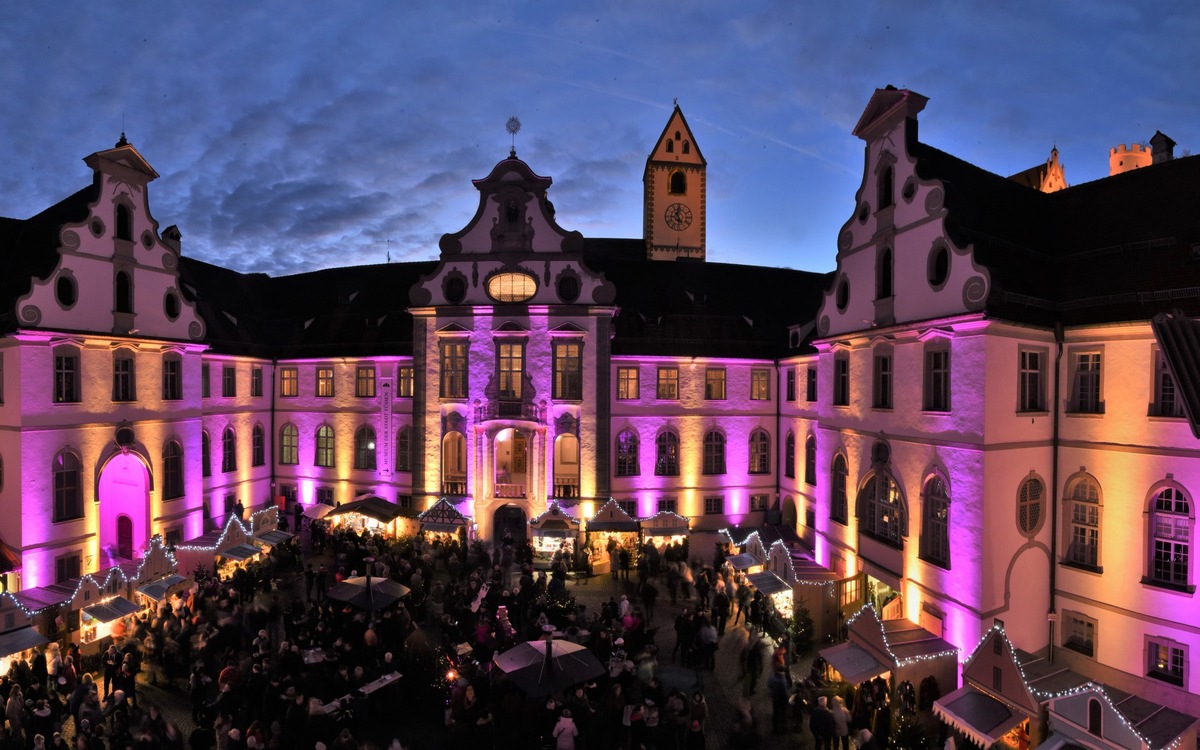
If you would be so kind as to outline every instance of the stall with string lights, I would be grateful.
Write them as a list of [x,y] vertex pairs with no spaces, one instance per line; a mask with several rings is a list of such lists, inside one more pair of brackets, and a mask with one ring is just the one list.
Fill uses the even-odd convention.
[[431,542],[437,539],[448,543],[452,538],[457,538],[460,542],[465,544],[468,536],[467,532],[470,526],[470,519],[458,510],[448,498],[442,497],[429,508],[418,515],[419,532],[426,542]]
[[639,520],[638,525],[644,543],[651,544],[665,557],[666,550],[675,545],[683,545],[687,542],[690,532],[688,519],[676,513],[664,510],[657,513],[650,517]]
[[638,555],[639,529],[637,520],[624,511],[615,499],[610,499],[586,523],[587,543],[594,552],[593,561],[593,570],[597,573],[610,572],[612,561],[609,554],[610,544],[615,550],[624,549],[629,553],[631,566],[636,566]]
[[950,643],[906,619],[880,620],[873,605],[868,603],[847,622],[848,641],[821,650],[821,655],[829,666],[834,678],[849,684],[859,692],[870,690],[876,701],[895,701],[900,684],[923,685],[928,689],[940,692],[958,686],[958,649]]
[[556,501],[552,501],[547,510],[529,521],[535,563],[549,563],[558,551],[573,559],[575,555],[581,527],[580,521],[569,514]]
[[334,528],[348,528],[360,532],[369,532],[379,534],[389,538],[396,538],[402,536],[416,536],[420,527],[416,515],[406,515],[405,511],[396,504],[375,495],[367,495],[335,508],[326,515],[325,519]]
[[175,555],[181,571],[189,575],[198,569],[215,572],[218,577],[225,578],[231,575],[236,569],[245,567],[250,561],[259,559],[262,549],[255,545],[248,529],[236,515],[230,514],[222,528],[183,542],[176,547]]

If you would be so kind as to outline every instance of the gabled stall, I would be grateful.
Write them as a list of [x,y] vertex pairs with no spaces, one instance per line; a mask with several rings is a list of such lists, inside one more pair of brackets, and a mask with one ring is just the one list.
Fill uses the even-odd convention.
[[179,544],[176,548],[175,555],[179,570],[190,577],[198,569],[223,577],[231,573],[233,569],[243,566],[247,561],[256,559],[261,550],[254,545],[247,529],[236,515],[231,514],[220,531],[213,531]]
[[418,515],[419,533],[429,541],[440,536],[445,537],[456,536],[465,542],[469,519],[458,510],[447,498],[443,497],[438,500],[428,509]]
[[550,562],[558,551],[574,559],[581,526],[580,520],[572,516],[555,501],[552,501],[546,511],[531,519],[529,523],[535,562],[546,563]]
[[690,534],[689,523],[688,519],[676,513],[664,510],[638,522],[640,532],[644,540],[661,550],[674,544],[683,544]]
[[405,510],[383,498],[373,495],[368,495],[336,507],[324,517],[332,526],[376,533],[392,538],[403,536],[415,536],[420,529],[418,518],[414,515],[406,515]]
[[635,564],[638,556],[638,539],[639,531],[638,522],[623,510],[615,499],[610,499],[588,520],[585,528],[588,543],[595,552],[593,559],[593,570],[598,573],[610,572],[613,561],[611,552],[623,548],[629,552],[631,564]]
[[1158,703],[1096,683],[1089,683],[1074,693],[1048,700],[1049,723],[1052,733],[1040,747],[1044,750],[1062,750],[1080,745],[1097,745],[1125,750],[1163,750],[1167,748],[1197,748],[1197,717],[1167,708]]

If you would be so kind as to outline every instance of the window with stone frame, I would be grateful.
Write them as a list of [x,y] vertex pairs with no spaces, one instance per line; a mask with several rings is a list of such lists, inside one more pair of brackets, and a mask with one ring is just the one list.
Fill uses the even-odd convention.
[[830,519],[844,525],[848,523],[848,466],[845,456],[839,453],[834,458],[831,471],[830,500]]
[[750,399],[756,401],[765,401],[770,400],[770,384],[771,374],[769,370],[761,369],[755,369],[751,371],[751,386]]
[[255,365],[251,367],[250,395],[254,398],[259,398],[263,396],[263,367]]
[[817,377],[818,371],[815,365],[806,368],[806,401],[812,403],[818,401],[818,382]]
[[397,371],[397,385],[396,396],[400,398],[412,398],[414,394],[414,371],[412,366],[400,366]]
[[785,442],[784,473],[786,478],[795,478],[796,448],[796,439],[794,433],[788,432]]
[[396,471],[403,472],[411,472],[413,461],[413,444],[412,435],[413,431],[410,426],[403,426],[397,434],[396,463]]
[[162,400],[167,401],[182,400],[182,363],[179,353],[169,353],[162,356]]
[[1076,612],[1065,610],[1062,615],[1062,645],[1084,655],[1091,657],[1095,657],[1096,620],[1082,615]]
[[940,342],[935,345],[929,345],[924,354],[924,395],[923,410],[931,412],[949,412],[951,408],[951,355],[947,342]]
[[222,397],[227,398],[231,398],[236,397],[237,393],[236,367],[231,364],[226,364],[222,366]]
[[704,437],[702,466],[704,475],[718,475],[726,473],[725,452],[725,437],[721,432],[714,430],[706,433]]
[[462,399],[467,398],[468,349],[468,342],[457,340],[445,340],[440,343],[440,397],[444,399]]
[[236,471],[237,466],[236,455],[236,435],[233,427],[227,427],[222,434],[222,473],[228,473]]
[[112,400],[116,402],[131,402],[136,400],[135,379],[135,364],[133,353],[126,349],[118,349],[113,354]]
[[679,438],[674,432],[664,431],[656,437],[656,453],[655,476],[677,476],[679,472]]
[[299,462],[299,436],[298,429],[294,424],[288,423],[281,428],[280,435],[280,443],[279,462],[283,465],[297,465]]
[[751,433],[749,440],[749,459],[748,474],[766,474],[770,472],[770,457],[771,449],[769,437],[765,430],[757,429]]
[[54,375],[54,403],[76,403],[80,401],[80,364],[79,349],[68,346],[63,346],[54,349],[55,370]]
[[945,480],[938,476],[931,476],[925,483],[922,494],[921,558],[944,568],[950,569],[950,544],[949,539],[951,502]]
[[182,448],[180,442],[173,440],[168,440],[164,446],[163,451],[163,499],[168,500],[180,498],[184,495],[184,469]]
[[59,522],[83,518],[83,506],[80,459],[74,452],[62,451],[55,456],[52,465],[52,477],[54,497],[54,522]]
[[797,401],[797,392],[796,371],[794,367],[790,367],[786,370],[785,381],[786,402],[792,403]]
[[1147,583],[1175,589],[1190,590],[1192,582],[1190,570],[1190,543],[1194,521],[1190,499],[1181,489],[1175,486],[1167,486],[1159,490],[1152,498],[1149,517],[1150,529],[1150,542]]
[[332,398],[335,394],[334,370],[333,367],[317,367],[315,375],[316,377],[316,383],[315,396],[323,398]]
[[834,383],[833,406],[848,406],[850,402],[850,362],[848,352],[838,352],[834,358]]
[[723,368],[707,368],[705,372],[705,400],[724,400],[726,397],[726,370]]
[[617,400],[635,400],[640,398],[639,370],[635,367],[619,367],[617,371]]
[[1019,379],[1018,412],[1042,412],[1046,410],[1044,382],[1044,371],[1047,354],[1047,350],[1037,349],[1027,349],[1021,348],[1018,354]]
[[280,397],[290,398],[298,396],[298,368],[294,367],[282,367],[279,371],[279,393]]
[[373,470],[377,469],[376,454],[376,433],[372,427],[363,425],[355,432],[354,463],[354,468],[358,470]]
[[1160,349],[1154,349],[1154,366],[1153,400],[1149,416],[1168,417],[1185,417],[1182,400],[1165,358]]
[[1071,393],[1069,411],[1073,413],[1086,414],[1104,414],[1104,401],[1102,395],[1102,351],[1076,351],[1071,354],[1070,363],[1071,369]]
[[582,352],[583,344],[579,341],[556,341],[553,348],[554,359],[553,364],[554,371],[553,392],[553,398],[563,400],[582,400]]
[[318,467],[333,467],[335,459],[335,445],[334,441],[335,437],[333,428],[328,425],[323,425],[317,428],[315,439],[315,457],[314,464]]
[[1147,670],[1147,676],[1161,681],[1180,686],[1186,684],[1188,660],[1188,651],[1186,645],[1166,637],[1148,636],[1146,640]]
[[723,515],[725,512],[725,498],[722,496],[706,496],[704,499],[704,511],[705,515]]
[[657,371],[656,398],[660,400],[677,400],[679,397],[679,372],[678,368],[672,367],[660,367]]
[[1099,483],[1089,476],[1080,476],[1069,481],[1065,495],[1064,509],[1066,538],[1065,563],[1088,569],[1097,570],[1101,567],[1100,550],[1102,509]]
[[252,430],[252,467],[260,467],[265,465],[265,432],[262,424],[255,424]]
[[617,477],[631,477],[640,475],[639,456],[639,440],[636,433],[626,429],[617,435],[615,447],[615,471]]
[[361,365],[356,367],[355,390],[356,397],[361,398],[374,398],[376,395],[376,369],[374,365]]

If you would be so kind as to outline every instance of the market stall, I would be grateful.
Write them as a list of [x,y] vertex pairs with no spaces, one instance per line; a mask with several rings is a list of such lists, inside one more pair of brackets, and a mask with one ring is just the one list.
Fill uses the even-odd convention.
[[690,534],[688,519],[676,513],[669,511],[661,511],[650,517],[638,521],[640,531],[645,543],[653,544],[659,552],[663,553],[672,546],[685,544]]
[[368,531],[392,538],[400,536],[413,536],[420,530],[417,518],[413,516],[406,516],[404,511],[396,504],[374,495],[369,495],[336,507],[325,515],[325,520],[335,528],[351,528],[357,531]]
[[9,626],[4,632],[0,632],[0,674],[7,674],[12,663],[20,659],[29,657],[32,649],[46,644],[50,641],[32,626],[34,619],[31,612],[10,593],[4,592],[0,597],[0,622]]
[[253,545],[252,538],[244,525],[235,515],[231,514],[222,529],[185,541],[176,546],[175,553],[179,571],[193,577],[198,568],[210,573],[215,572],[222,577],[228,576],[234,569],[245,566],[248,561],[256,559],[260,552],[259,548]]
[[587,521],[586,530],[588,543],[595,552],[593,559],[593,571],[598,574],[611,572],[617,555],[622,548],[629,552],[631,566],[636,566],[638,551],[638,522],[623,510],[615,499],[610,499],[594,516]]
[[867,604],[847,622],[849,640],[822,650],[821,655],[829,666],[833,678],[849,684],[858,691],[869,691],[872,696],[887,696],[890,701],[900,700],[899,689],[904,682],[910,685],[933,684],[935,689],[948,689],[958,684],[958,649],[948,642],[905,619],[879,621],[873,605]]
[[557,552],[560,551],[574,559],[580,531],[580,520],[569,515],[556,501],[552,501],[546,511],[529,521],[535,563],[549,563]]
[[465,544],[469,519],[460,512],[447,498],[442,497],[432,506],[418,515],[419,532],[427,542],[431,542],[435,539],[440,539],[444,542],[449,542],[453,537]]

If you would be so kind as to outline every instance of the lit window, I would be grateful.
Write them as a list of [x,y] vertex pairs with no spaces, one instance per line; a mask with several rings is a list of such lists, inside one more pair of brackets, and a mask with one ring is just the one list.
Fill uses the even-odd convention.
[[453,431],[447,433],[443,439],[442,450],[443,495],[465,495],[467,490],[466,478],[466,438],[461,432]]
[[703,473],[707,475],[717,475],[726,473],[725,462],[725,436],[718,431],[710,431],[704,436],[703,453]]
[[904,538],[907,534],[907,517],[905,507],[897,484],[890,474],[884,471],[875,471],[869,476],[858,497],[860,530],[865,534],[895,547],[902,547]]
[[54,403],[74,403],[80,401],[80,384],[79,355],[78,350],[70,347],[61,347],[55,350]]
[[921,540],[921,552],[924,559],[946,568],[950,568],[950,553],[949,536],[951,503],[945,483],[941,478],[936,476],[930,478],[925,484],[923,492],[923,520]]
[[450,399],[461,399],[467,397],[468,343],[460,341],[442,341],[441,346],[440,392],[441,398]]
[[749,498],[749,511],[763,511],[767,510],[769,502],[769,494],[752,494]]
[[1072,401],[1072,411],[1079,413],[1087,413],[1098,414],[1104,412],[1104,405],[1101,395],[1101,374],[1102,356],[1100,352],[1076,352],[1072,360],[1074,367]]
[[1147,676],[1169,683],[1182,686],[1184,682],[1187,659],[1186,646],[1167,638],[1147,638]]
[[766,370],[751,370],[751,391],[750,396],[751,400],[765,401],[770,399],[770,371]]
[[513,272],[504,272],[488,278],[486,286],[488,295],[494,300],[500,302],[523,302],[533,297],[537,290],[537,283],[534,278],[526,274]]
[[1068,486],[1064,511],[1067,536],[1067,545],[1065,562],[1089,568],[1098,568],[1100,564],[1099,554],[1101,526],[1101,509],[1099,485],[1089,477],[1082,477],[1072,481]]
[[1046,352],[1033,350],[1019,350],[1019,399],[1018,410],[1024,412],[1040,412],[1046,410],[1043,392],[1043,370]]
[[1151,554],[1149,569],[1149,582],[1175,588],[1188,587],[1190,582],[1190,539],[1193,522],[1190,501],[1183,491],[1174,487],[1166,487],[1157,493],[1152,500],[1150,520]]
[[334,433],[333,428],[327,425],[323,425],[316,430],[315,465],[319,467],[334,467]]
[[554,347],[554,367],[553,398],[567,400],[582,400],[582,343],[575,341],[555,342]]
[[316,370],[316,396],[326,398],[334,396],[334,371],[332,367],[318,367]]
[[705,382],[705,400],[724,400],[726,397],[726,372],[724,369],[712,368],[706,369]]
[[354,468],[361,470],[373,470],[377,469],[376,456],[376,434],[373,428],[364,425],[355,432],[355,439]]
[[233,429],[230,427],[223,432],[222,441],[222,472],[227,473],[232,472],[236,470],[236,437]]
[[374,366],[360,366],[356,368],[355,393],[356,397],[363,398],[374,398],[376,394],[376,371]]
[[498,391],[498,399],[506,401],[521,401],[524,376],[524,343],[506,343],[502,342],[497,345]]
[[1091,619],[1070,611],[1064,611],[1063,615],[1062,638],[1062,644],[1066,647],[1088,656],[1095,656],[1095,636],[1096,624],[1095,620]]
[[294,367],[284,367],[279,370],[280,376],[280,388],[279,395],[282,397],[298,397],[298,369]]
[[640,396],[639,370],[635,367],[619,367],[617,373],[617,400],[637,400]]
[[624,431],[617,435],[615,450],[616,456],[615,467],[617,477],[639,476],[640,472],[639,457],[639,442],[637,434],[631,431]]
[[679,398],[679,372],[677,368],[669,367],[660,367],[657,372],[657,381],[656,398],[662,400],[674,400]]
[[281,429],[280,440],[280,464],[285,465],[297,465],[299,462],[298,428],[294,425],[289,423],[284,425]]
[[769,473],[770,461],[770,441],[766,432],[762,430],[755,430],[751,435],[749,441],[749,462],[748,473],[753,474],[764,474]]
[[412,398],[414,394],[414,372],[412,367],[408,366],[398,367],[398,378],[397,397],[406,398]]
[[679,472],[678,456],[679,446],[678,436],[674,432],[666,431],[657,436],[656,442],[656,453],[655,476],[677,476]]

